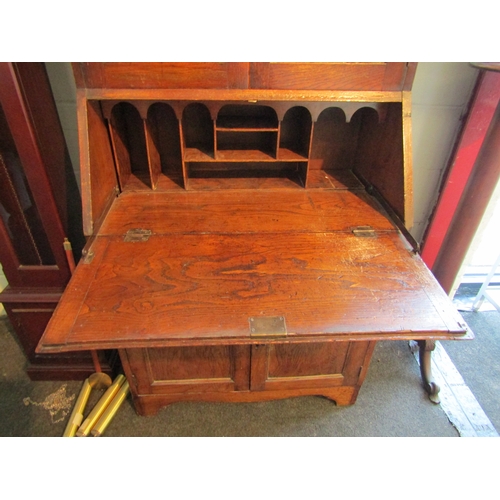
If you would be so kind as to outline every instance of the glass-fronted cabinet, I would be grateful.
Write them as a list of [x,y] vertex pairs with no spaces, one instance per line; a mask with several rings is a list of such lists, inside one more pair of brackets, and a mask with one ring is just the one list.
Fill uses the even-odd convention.
[[[71,276],[72,260],[78,261],[85,242],[81,225],[81,200],[44,63],[0,63],[0,261],[8,285],[0,294],[0,299],[27,358],[26,372],[34,380],[81,379],[96,371],[89,352],[42,355],[34,353],[36,346]],[[103,367],[107,369],[106,355],[102,354]],[[68,241],[72,249],[68,255]]]

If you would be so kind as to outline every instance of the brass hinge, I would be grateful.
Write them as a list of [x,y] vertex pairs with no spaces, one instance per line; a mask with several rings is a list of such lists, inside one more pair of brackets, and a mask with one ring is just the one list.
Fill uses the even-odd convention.
[[85,250],[82,252],[83,262],[85,264],[90,264],[92,261],[95,255],[93,251],[91,250]]
[[82,262],[85,264],[90,264],[92,261],[95,255],[94,250],[93,252],[92,247],[95,241],[95,237],[93,236],[88,239],[88,240],[83,250],[82,251]]
[[352,232],[355,236],[362,237],[375,237],[376,233],[374,229],[370,226],[360,226],[352,228]]
[[250,337],[278,337],[287,336],[287,329],[284,316],[257,316],[257,317],[249,317]]
[[149,237],[151,236],[152,232],[151,230],[143,229],[135,228],[137,229],[131,229],[125,234],[124,239],[125,242],[143,242],[148,241]]

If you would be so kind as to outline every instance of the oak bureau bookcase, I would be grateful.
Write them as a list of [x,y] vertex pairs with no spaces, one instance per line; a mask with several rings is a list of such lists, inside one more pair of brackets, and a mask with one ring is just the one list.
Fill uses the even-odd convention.
[[176,400],[257,401],[304,395],[323,395],[341,405],[354,404],[377,340],[417,340],[420,346],[424,386],[434,400],[438,391],[430,372],[430,354],[435,340],[471,338],[467,326],[421,260],[407,233],[412,223],[411,86],[416,64],[404,63],[75,63],[81,159],[84,228],[88,241],[82,258],[39,344],[40,352],[118,349],[138,413],[147,415]]

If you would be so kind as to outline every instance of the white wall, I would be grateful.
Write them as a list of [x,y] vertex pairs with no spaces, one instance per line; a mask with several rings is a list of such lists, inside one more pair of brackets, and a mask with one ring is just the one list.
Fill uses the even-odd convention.
[[415,223],[411,232],[415,239],[420,242],[438,197],[441,180],[450,158],[460,127],[462,119],[467,111],[467,106],[476,81],[478,71],[467,63],[442,63],[432,62],[418,64],[412,92],[412,114],[414,197],[415,210],[414,217]]
[[74,170],[77,177],[78,185],[80,186],[79,153],[77,127],[76,98],[76,87],[70,63],[55,63],[45,63],[57,108]]
[[[447,164],[459,130],[461,120],[466,109],[478,72],[467,63],[429,62],[431,63],[419,63],[414,81],[412,101],[413,159],[415,223],[411,232],[414,238],[420,242],[438,196],[440,182]],[[46,63],[57,106],[73,164],[79,182],[79,165],[76,110],[76,91],[70,63]]]

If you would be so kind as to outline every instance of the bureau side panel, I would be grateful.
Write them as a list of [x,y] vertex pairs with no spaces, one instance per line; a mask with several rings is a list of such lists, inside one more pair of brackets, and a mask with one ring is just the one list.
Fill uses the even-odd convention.
[[86,236],[92,235],[103,220],[111,204],[117,193],[118,185],[112,153],[106,124],[101,112],[100,106],[97,101],[88,101],[83,91],[79,91],[77,97],[81,175],[84,232]]
[[[390,103],[384,120],[378,120],[374,115],[369,119],[360,123],[357,152],[353,170],[368,186],[374,187],[376,191],[391,208],[403,223],[411,224],[411,214],[407,212],[411,207],[411,192],[409,184],[411,180],[411,165],[405,164],[405,160],[411,150],[408,136],[403,140],[403,107],[401,103]],[[408,116],[405,123],[408,128]],[[404,112],[408,112],[406,104]]]

